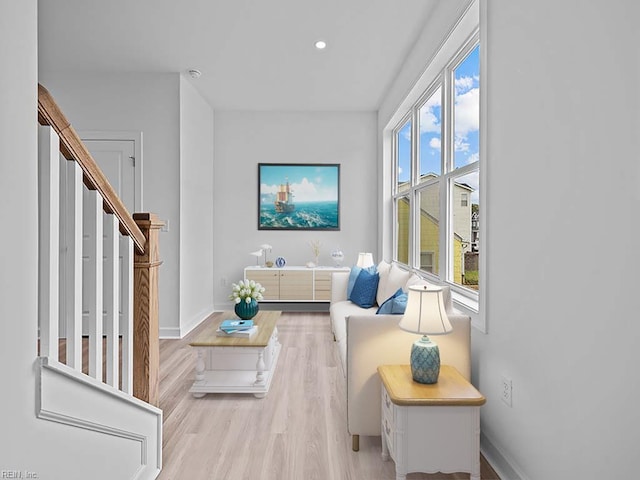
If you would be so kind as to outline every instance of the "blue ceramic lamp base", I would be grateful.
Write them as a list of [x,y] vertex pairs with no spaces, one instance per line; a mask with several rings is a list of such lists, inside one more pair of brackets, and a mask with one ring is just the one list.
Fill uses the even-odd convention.
[[410,361],[413,380],[419,383],[426,384],[432,384],[437,383],[440,367],[439,347],[434,343],[425,335],[423,337],[415,341],[412,346],[411,351]]

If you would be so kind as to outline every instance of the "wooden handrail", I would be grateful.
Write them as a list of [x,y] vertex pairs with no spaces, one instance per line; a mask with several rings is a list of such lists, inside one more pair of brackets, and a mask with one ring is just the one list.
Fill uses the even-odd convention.
[[138,253],[142,254],[145,250],[145,236],[132,217],[83,143],[70,123],[64,115],[51,95],[46,88],[38,84],[38,118],[40,125],[49,125],[55,130],[60,139],[60,150],[67,160],[77,161],[83,172],[85,185],[91,190],[98,190],[103,198],[103,205],[105,212],[113,214],[118,218],[120,231],[124,235],[131,237]]

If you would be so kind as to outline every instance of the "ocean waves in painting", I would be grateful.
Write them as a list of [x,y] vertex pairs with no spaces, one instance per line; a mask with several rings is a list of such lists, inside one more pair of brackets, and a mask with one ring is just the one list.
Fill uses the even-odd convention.
[[288,213],[277,213],[273,204],[262,205],[260,212],[260,228],[271,229],[339,229],[338,205],[336,201],[330,202],[318,202],[300,203],[296,202],[295,211]]

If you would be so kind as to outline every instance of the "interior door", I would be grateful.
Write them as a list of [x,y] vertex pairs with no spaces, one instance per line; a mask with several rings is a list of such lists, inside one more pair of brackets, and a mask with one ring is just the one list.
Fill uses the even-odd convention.
[[[98,165],[102,170],[115,191],[121,199],[131,215],[134,211],[135,187],[135,140],[82,140]],[[83,293],[83,335],[88,334],[87,321],[87,311],[84,292]],[[93,240],[84,231],[83,236],[83,251],[86,243]],[[120,237],[120,252],[126,247],[126,237]],[[123,283],[121,276],[119,298],[121,301],[123,293],[122,289]],[[88,259],[83,254],[83,277],[85,272],[84,265]],[[120,254],[120,270],[122,273],[123,258]],[[120,310],[120,328],[123,329],[122,314]],[[85,198],[87,194],[86,188],[84,194]],[[82,220],[87,222],[86,217]],[[85,210],[84,215],[88,214]]]

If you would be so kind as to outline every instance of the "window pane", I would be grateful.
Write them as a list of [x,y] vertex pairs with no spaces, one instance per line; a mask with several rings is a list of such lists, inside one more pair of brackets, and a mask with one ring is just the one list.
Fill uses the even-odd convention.
[[437,87],[439,88],[432,94],[424,105],[419,109],[419,148],[420,170],[420,182],[427,181],[431,179],[435,176],[441,175],[441,146],[442,134],[441,111],[441,87]]
[[420,227],[419,237],[421,269],[436,274],[439,272],[438,264],[439,252],[439,234],[440,230],[439,219],[440,216],[439,211],[440,206],[439,197],[439,183],[434,183],[419,191],[420,211],[419,223]]
[[476,46],[463,61],[459,64],[454,73],[454,130],[455,134],[454,141],[454,169],[478,161],[479,155],[479,46]]
[[396,232],[397,244],[396,259],[397,261],[405,264],[409,264],[409,223],[410,203],[408,197],[401,197],[396,202],[396,209],[397,219]]
[[[453,253],[453,282],[471,289],[478,290],[478,251],[479,243],[478,230],[480,210],[479,199],[479,170],[454,178],[452,190],[453,220],[453,235],[451,249]],[[465,197],[469,199],[466,206],[463,201]]]
[[397,162],[397,181],[398,191],[401,191],[401,188],[408,186],[411,170],[411,137],[412,133],[411,126],[411,122],[409,119],[396,134],[396,140],[397,150],[396,154]]

